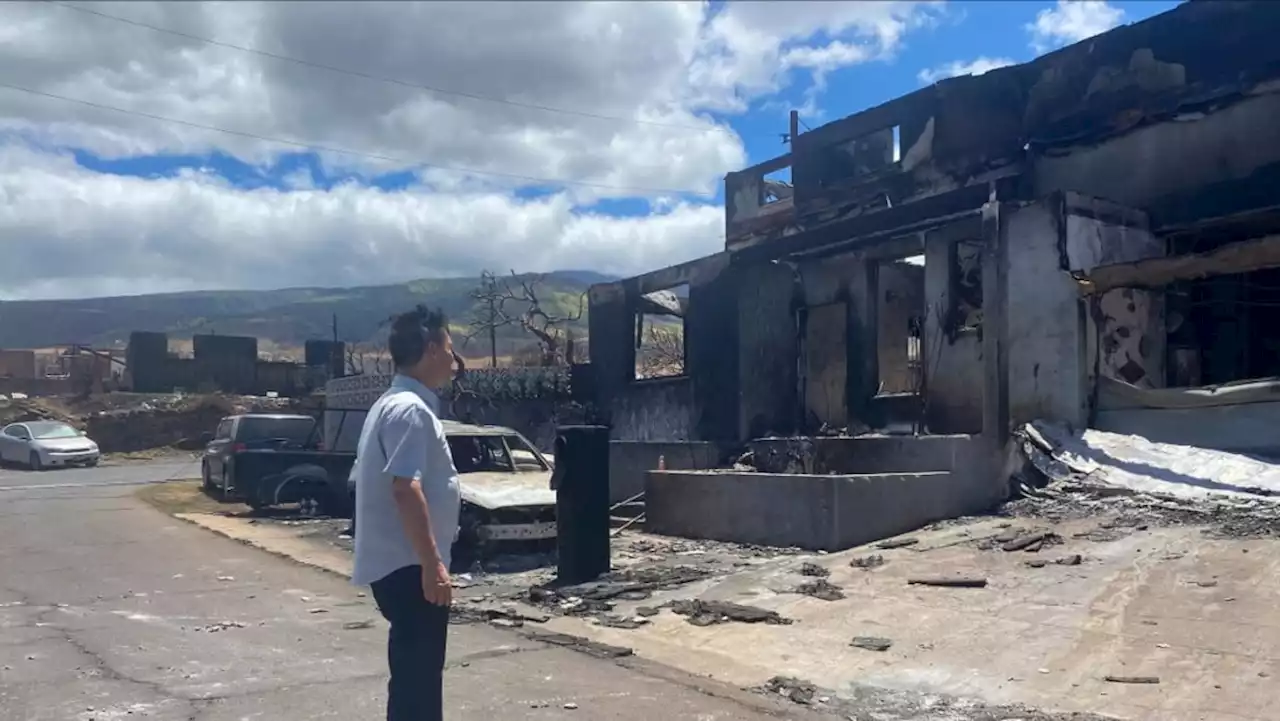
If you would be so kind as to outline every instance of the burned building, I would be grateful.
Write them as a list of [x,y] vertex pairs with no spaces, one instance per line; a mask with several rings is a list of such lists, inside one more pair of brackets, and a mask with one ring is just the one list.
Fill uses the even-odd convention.
[[[618,441],[705,442],[735,448],[769,436],[810,438],[805,455],[811,473],[947,472],[986,484],[935,515],[964,511],[1002,492],[999,465],[1012,428],[1036,418],[1103,427],[1190,443],[1185,426],[1201,412],[1227,424],[1262,413],[1195,386],[1280,375],[1280,303],[1280,222],[1274,188],[1280,172],[1280,49],[1271,39],[1280,26],[1280,4],[1257,2],[1190,2],[1149,20],[1120,28],[1018,66],[948,80],[791,138],[791,153],[726,177],[726,249],[712,256],[590,289],[590,342],[599,398]],[[682,287],[683,363],[674,378],[636,377],[646,335],[638,323],[655,292]],[[1231,449],[1264,441],[1234,426],[1201,443]],[[912,434],[915,446],[898,439],[848,438],[870,431]],[[1274,389],[1254,383],[1234,397],[1258,402]],[[947,448],[928,469],[917,461],[924,447]]]
[[318,360],[317,365],[259,359],[257,338],[244,336],[197,335],[192,337],[193,358],[182,358],[170,352],[166,332],[132,332],[125,355],[129,388],[135,392],[166,393],[179,389],[195,392],[222,392],[249,395],[279,394],[283,396],[296,396],[308,394],[332,377],[340,377],[343,344],[326,341],[308,342],[309,360]]

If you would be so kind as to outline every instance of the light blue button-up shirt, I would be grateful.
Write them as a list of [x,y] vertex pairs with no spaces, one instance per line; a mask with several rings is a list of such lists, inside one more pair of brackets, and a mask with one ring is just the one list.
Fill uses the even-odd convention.
[[396,477],[419,479],[428,506],[433,534],[443,562],[448,565],[451,559],[451,548],[457,534],[460,499],[458,477],[438,414],[439,398],[419,381],[397,374],[390,387],[372,406],[362,427],[355,465],[355,560],[352,582],[358,585],[368,585],[403,567],[421,563],[403,528],[392,492],[392,479]]

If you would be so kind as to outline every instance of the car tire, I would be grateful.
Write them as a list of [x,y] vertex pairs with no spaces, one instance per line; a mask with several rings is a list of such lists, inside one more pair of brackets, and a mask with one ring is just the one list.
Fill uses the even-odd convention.
[[330,505],[325,488],[310,484],[305,484],[300,494],[298,503],[300,516],[306,518],[317,518],[325,516]]
[[28,461],[29,468],[33,471],[39,472],[45,470],[45,468],[37,451],[31,451]]
[[216,498],[221,501],[225,501],[229,499],[230,495],[229,490],[229,479],[225,469],[221,475],[221,482],[216,489]]
[[202,489],[207,496],[212,496],[214,490],[212,480],[207,463],[202,463],[201,468],[201,481]]
[[94,458],[86,462],[86,467],[90,467],[90,468],[98,466],[100,462],[101,458]]

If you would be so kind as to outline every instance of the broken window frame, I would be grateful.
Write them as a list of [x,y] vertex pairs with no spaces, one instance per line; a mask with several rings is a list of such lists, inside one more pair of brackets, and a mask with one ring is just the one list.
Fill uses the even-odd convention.
[[[983,241],[979,238],[963,238],[949,244],[947,255],[947,301],[945,331],[948,338],[953,340],[961,335],[972,334],[981,335],[983,316],[983,293],[982,260]],[[967,271],[976,279],[975,283],[964,283],[966,271],[961,264],[961,246],[974,247],[972,268]],[[976,315],[977,321],[971,320]]]
[[870,298],[875,305],[874,313],[875,323],[874,335],[875,341],[874,347],[876,376],[874,398],[898,397],[906,395],[921,395],[923,391],[925,352],[924,338],[927,316],[927,297],[925,291],[926,279],[923,262],[918,266],[921,270],[920,277],[920,307],[907,317],[907,342],[906,355],[907,371],[911,379],[908,390],[884,390],[885,385],[880,355],[882,304],[886,301],[881,269],[896,263],[904,263],[907,259],[915,257],[925,258],[922,253],[914,252],[908,255],[889,257],[872,260],[875,270],[874,295]]
[[[688,283],[681,283],[669,287],[651,291],[638,298],[633,315],[632,382],[659,382],[687,378],[689,374],[688,359],[687,315],[688,311],[689,287]],[[646,345],[646,329],[652,330],[654,326],[653,322],[646,323],[646,318],[660,317],[673,316],[679,319],[680,348],[679,353],[679,372],[650,375],[642,375],[643,352]],[[661,303],[653,301],[652,296],[669,291],[678,302],[680,307],[679,315],[671,312],[663,313],[646,312],[646,304],[656,307],[662,307]],[[683,295],[674,291],[684,289]]]

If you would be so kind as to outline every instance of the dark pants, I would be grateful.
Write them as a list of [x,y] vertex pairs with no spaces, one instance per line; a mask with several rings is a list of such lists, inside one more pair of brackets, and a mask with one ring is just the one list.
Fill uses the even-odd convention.
[[390,673],[387,721],[443,721],[442,683],[450,609],[425,602],[419,565],[402,568],[373,583],[372,591],[380,611],[390,624],[388,655]]

